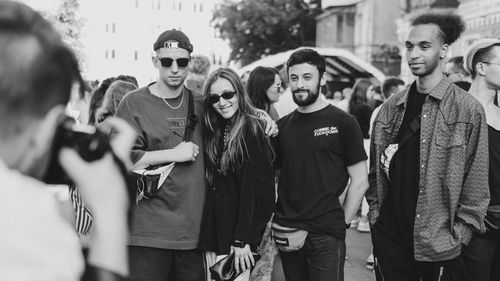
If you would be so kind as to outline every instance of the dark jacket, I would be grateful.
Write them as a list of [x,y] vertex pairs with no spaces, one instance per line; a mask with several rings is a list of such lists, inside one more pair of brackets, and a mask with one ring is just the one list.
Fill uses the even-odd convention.
[[213,182],[208,189],[201,229],[200,240],[200,248],[222,254],[228,254],[232,243],[236,240],[243,241],[254,249],[260,244],[264,230],[274,210],[275,202],[275,176],[272,161],[272,151],[270,145],[264,141],[262,137],[258,137],[247,131],[245,140],[247,149],[244,153],[243,163],[239,169],[227,171],[225,175],[216,172]]
[[[420,179],[414,226],[414,256],[417,261],[434,261],[449,260],[459,255],[463,244],[468,244],[473,231],[484,231],[485,227],[483,221],[489,201],[488,172],[488,148],[487,127],[484,110],[477,100],[444,77],[434,88],[424,102],[421,115],[420,148]],[[369,187],[366,196],[370,206],[369,218],[371,225],[375,225],[389,188],[389,181],[384,173],[380,162],[381,156],[389,144],[395,143],[405,110],[409,87],[406,90],[393,96],[384,103],[374,123],[371,141]]]

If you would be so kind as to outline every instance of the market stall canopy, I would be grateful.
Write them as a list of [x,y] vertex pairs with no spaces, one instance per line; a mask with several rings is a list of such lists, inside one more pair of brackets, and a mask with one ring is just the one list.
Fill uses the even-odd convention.
[[371,80],[376,79],[380,84],[385,78],[385,74],[373,66],[357,57],[349,51],[343,49],[335,48],[300,47],[296,49],[270,55],[245,66],[237,71],[241,75],[248,71],[252,71],[255,67],[260,66],[274,67],[281,70],[292,53],[297,50],[306,48],[313,49],[326,58],[326,72],[330,75],[333,80],[346,80],[353,81],[357,78],[367,78]]

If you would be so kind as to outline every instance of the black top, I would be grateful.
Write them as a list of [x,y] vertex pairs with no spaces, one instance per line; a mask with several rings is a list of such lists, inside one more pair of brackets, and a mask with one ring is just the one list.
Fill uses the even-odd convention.
[[312,113],[301,113],[296,110],[278,121],[279,135],[274,139],[277,153],[277,166],[281,168],[280,172],[278,190],[278,201],[274,220],[284,226],[295,227],[314,233],[323,233],[333,235],[343,240],[345,236],[345,221],[344,212],[338,198],[346,187],[349,178],[347,167],[367,159],[360,128],[354,117],[331,105]]
[[370,121],[371,115],[374,109],[367,104],[363,103],[359,103],[354,105],[353,106],[352,111],[350,112],[356,119],[361,129],[362,135],[364,139],[369,139],[369,133]]
[[[390,172],[390,176],[389,191],[381,209],[380,215],[374,227],[375,231],[373,239],[377,239],[376,245],[380,245],[374,249],[376,256],[409,256],[413,257],[413,235],[416,205],[418,197],[419,187],[420,135],[420,129],[408,138],[406,142],[400,143],[399,147],[392,160]],[[397,137],[398,143],[403,139],[402,137],[409,128],[410,123],[421,114],[423,104],[427,95],[422,94],[417,92],[414,84],[410,90],[402,123]]]
[[490,205],[500,205],[500,131],[488,125],[489,153],[489,163],[490,161],[489,170],[489,176],[490,198]]
[[246,144],[247,152],[244,152],[244,161],[239,169],[226,171],[226,175],[217,172],[214,176],[213,184],[208,188],[201,228],[200,239],[200,248],[204,250],[210,250],[220,255],[229,254],[231,245],[236,240],[242,241],[255,249],[260,243],[267,223],[270,219],[275,206],[275,174],[272,162],[271,146],[263,140],[263,136],[258,137],[251,133],[249,128],[245,128],[246,132]]

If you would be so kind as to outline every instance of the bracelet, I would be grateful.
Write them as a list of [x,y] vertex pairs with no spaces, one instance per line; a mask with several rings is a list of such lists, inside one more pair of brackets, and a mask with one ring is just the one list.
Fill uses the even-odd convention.
[[233,246],[241,248],[244,248],[246,244],[242,241],[236,240],[232,243],[232,247]]

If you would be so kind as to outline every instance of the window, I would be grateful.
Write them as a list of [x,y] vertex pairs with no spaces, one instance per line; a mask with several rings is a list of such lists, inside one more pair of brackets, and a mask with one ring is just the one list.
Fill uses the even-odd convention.
[[111,53],[111,58],[114,59],[115,57],[115,50],[112,50]]
[[105,50],[105,59],[108,59],[108,50]]
[[176,10],[176,8],[175,1],[172,1],[172,10]]
[[193,11],[196,12],[197,8],[196,10],[197,6],[196,8],[196,3],[194,3],[193,6]]
[[109,32],[109,24],[106,24],[106,26],[105,31],[108,32]]
[[182,11],[182,2],[179,1],[178,6],[178,10],[181,11]]
[[135,0],[135,8],[139,8],[139,0]]
[[338,42],[342,42],[343,40],[343,15],[337,15],[337,36],[336,41]]
[[134,51],[134,60],[137,61],[138,59],[138,51]]
[[112,33],[116,33],[116,25],[114,22],[112,25]]
[[161,0],[158,0],[157,3],[157,9],[160,10],[161,8]]
[[203,3],[200,3],[199,10],[201,12],[203,12]]

